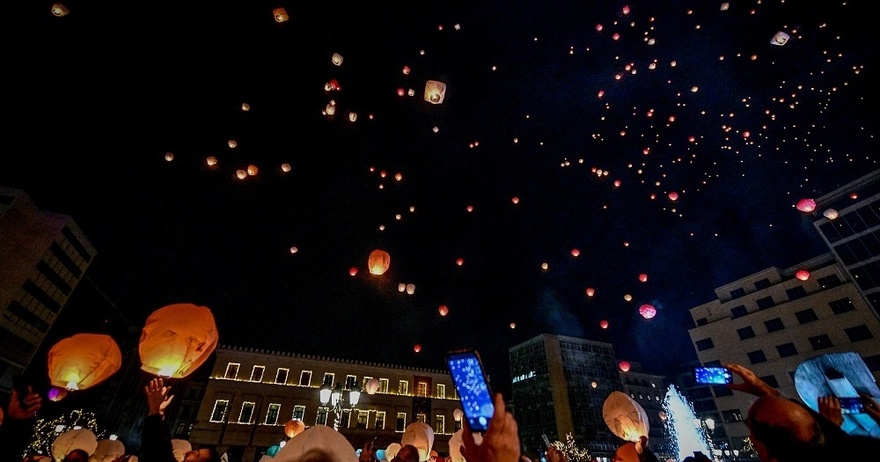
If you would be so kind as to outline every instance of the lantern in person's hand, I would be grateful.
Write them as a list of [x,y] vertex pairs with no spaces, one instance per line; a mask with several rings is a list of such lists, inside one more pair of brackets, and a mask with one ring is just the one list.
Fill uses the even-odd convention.
[[368,259],[368,265],[370,273],[374,275],[382,275],[387,271],[390,265],[390,255],[384,250],[377,249],[372,251]]
[[297,435],[301,433],[305,430],[305,426],[301,421],[292,419],[288,421],[285,425],[284,431],[285,435],[289,438],[293,438]]
[[97,437],[94,432],[86,428],[79,428],[65,431],[57,436],[51,444],[51,452],[54,459],[60,461],[74,449],[81,449],[85,451],[90,455],[96,452],[98,444]]
[[53,386],[74,390],[86,389],[102,382],[118,371],[122,363],[122,354],[117,344],[109,335],[82,333],[61,340],[51,348],[48,354],[48,374]]
[[172,454],[174,458],[177,462],[183,462],[188,452],[192,451],[192,444],[186,439],[175,438],[171,440],[172,450]]
[[115,462],[119,460],[121,456],[125,455],[126,448],[125,448],[124,443],[117,439],[102,439],[97,442],[97,446],[94,452],[89,458],[89,462]]
[[401,438],[400,445],[405,446],[410,445],[415,447],[419,451],[420,461],[427,461],[434,442],[434,432],[431,426],[424,422],[416,421],[407,426]]
[[604,402],[602,411],[604,420],[609,429],[617,436],[627,441],[639,441],[641,436],[648,436],[650,427],[649,421],[646,413],[643,407],[624,393],[619,391],[612,391]]
[[213,315],[209,308],[188,303],[179,303],[165,306],[153,312],[148,318],[143,328],[139,344],[139,352],[143,371],[162,377],[177,378],[186,377],[204,363],[215,349],[218,342],[218,334]]

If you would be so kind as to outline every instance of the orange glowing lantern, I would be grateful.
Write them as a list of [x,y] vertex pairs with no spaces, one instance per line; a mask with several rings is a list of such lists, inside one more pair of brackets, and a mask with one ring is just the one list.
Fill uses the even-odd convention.
[[165,306],[153,312],[146,320],[139,343],[139,353],[142,364],[141,370],[161,377],[182,378],[192,373],[207,360],[218,344],[218,333],[214,318],[209,308],[188,303],[179,303]]
[[804,198],[797,203],[796,207],[799,211],[808,213],[814,211],[816,207],[816,203],[815,200],[808,198]]
[[441,104],[445,98],[446,84],[442,82],[433,80],[428,80],[425,87],[424,100],[434,104]]
[[63,339],[54,345],[48,353],[48,374],[53,386],[65,388],[69,390],[80,390],[89,388],[102,382],[118,371],[122,363],[122,354],[116,342],[108,335],[82,333]]
[[366,382],[365,387],[365,391],[370,395],[374,394],[379,390],[380,384],[379,380],[375,378],[372,378]]
[[278,7],[273,10],[273,15],[276,22],[281,23],[288,21],[289,17],[288,13],[286,11],[284,7]]
[[372,251],[368,259],[368,267],[371,274],[376,275],[382,275],[387,271],[390,265],[390,255],[384,250],[377,249]]
[[353,277],[357,275],[358,271],[359,270],[355,267],[351,267],[349,270],[349,274]]
[[464,262],[464,259],[462,258],[457,258],[455,263],[456,263],[457,266],[463,266]]
[[796,278],[802,281],[804,281],[808,280],[810,276],[810,272],[806,270],[800,270],[796,272]]
[[574,257],[578,257],[580,254],[580,250],[576,248],[575,248],[571,250],[571,255]]
[[672,201],[677,201],[679,197],[678,193],[673,191],[668,194],[668,198]]
[[340,67],[343,62],[343,57],[341,54],[337,53],[333,53],[332,57],[331,58],[331,62],[335,65]]
[[292,419],[288,421],[285,425],[284,430],[285,435],[289,438],[293,438],[305,430],[305,426],[301,421]]
[[628,372],[630,370],[631,366],[630,362],[626,361],[620,361],[618,364],[619,369],[624,372]]
[[656,316],[657,311],[653,305],[648,304],[644,304],[640,306],[639,311],[640,315],[645,319],[650,319]]
[[418,353],[421,351],[422,347],[420,344],[415,344],[413,347],[414,352]]
[[593,297],[595,293],[595,289],[591,287],[590,287],[586,289],[585,292],[588,297]]
[[58,2],[51,6],[51,11],[53,15],[57,17],[61,17],[65,16],[69,14],[69,10],[62,3]]
[[638,278],[640,282],[646,282],[648,279],[648,277],[646,273],[641,273]]
[[601,320],[600,323],[600,327],[603,329],[607,329],[609,326],[609,324],[607,320]]
[[446,316],[448,314],[449,310],[447,306],[445,305],[441,305],[438,310],[440,315],[442,316]]

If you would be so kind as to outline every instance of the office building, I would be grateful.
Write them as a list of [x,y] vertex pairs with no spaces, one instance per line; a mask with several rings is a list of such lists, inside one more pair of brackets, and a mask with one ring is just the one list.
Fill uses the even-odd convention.
[[[195,446],[215,447],[242,462],[258,461],[271,447],[286,441],[285,424],[291,420],[298,420],[307,426],[322,424],[334,426],[358,449],[375,438],[376,447],[382,449],[393,443],[399,443],[405,428],[414,421],[423,421],[434,429],[433,448],[442,454],[448,453],[448,440],[461,424],[455,420],[460,403],[448,371],[424,369],[228,346],[222,346],[216,349],[216,359],[189,440]],[[329,410],[321,405],[320,392],[323,385],[342,387],[343,403],[355,388],[363,389],[355,409]],[[379,388],[371,395],[367,386],[371,382]]]

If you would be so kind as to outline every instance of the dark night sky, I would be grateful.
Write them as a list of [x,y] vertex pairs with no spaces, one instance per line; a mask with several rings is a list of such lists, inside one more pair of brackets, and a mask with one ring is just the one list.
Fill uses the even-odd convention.
[[[508,378],[507,349],[539,333],[555,333],[611,342],[620,358],[642,362],[647,371],[664,374],[695,356],[687,334],[691,321],[687,309],[712,299],[714,288],[771,266],[788,267],[824,251],[809,217],[793,207],[801,197],[816,197],[877,168],[877,45],[868,2],[731,1],[727,10],[707,1],[369,2],[359,5],[283,1],[181,2],[70,2],[67,17],[53,17],[49,2],[23,2],[4,14],[5,131],[0,184],[25,190],[40,208],[72,216],[99,251],[89,275],[130,318],[141,321],[152,311],[170,303],[189,302],[210,307],[216,316],[221,343],[442,369],[444,351],[464,347],[478,348],[501,389]],[[391,268],[381,277],[367,274],[367,256],[378,247],[391,253]],[[448,83],[445,102],[434,106],[421,98],[428,79]],[[659,314],[647,321],[636,312],[641,304],[653,303]],[[239,181],[233,172],[253,163],[260,173]],[[769,44],[777,30],[792,35],[783,47]],[[276,24],[271,11],[285,6],[291,20]],[[413,296],[397,291],[399,282],[416,284]],[[321,115],[330,100],[336,101],[336,116]],[[331,78],[339,81],[339,91],[324,91]],[[397,88],[412,89],[416,96],[397,96]],[[330,62],[333,52],[344,56],[340,67]],[[220,162],[211,169],[205,160],[213,154]]]

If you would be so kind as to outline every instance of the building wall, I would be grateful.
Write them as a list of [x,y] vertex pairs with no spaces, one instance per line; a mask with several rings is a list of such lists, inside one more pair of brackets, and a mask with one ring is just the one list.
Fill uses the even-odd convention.
[[[325,374],[334,374],[334,383],[344,384],[350,375],[361,388],[370,377],[388,381],[388,387],[373,394],[362,393],[356,410],[344,414],[337,427],[357,449],[375,438],[376,447],[383,448],[394,442],[399,443],[404,429],[421,413],[435,432],[434,449],[441,453],[448,453],[448,439],[461,426],[454,418],[454,411],[461,406],[448,371],[408,368],[399,366],[231,347],[221,347],[216,350],[216,359],[189,440],[196,446],[213,446],[230,453],[244,462],[257,461],[267,448],[286,440],[284,425],[294,417],[295,406],[303,406],[303,414],[295,417],[309,427],[319,423],[319,392]],[[240,417],[245,403],[252,403],[254,411],[250,419]],[[268,420],[271,405],[278,405],[277,421]],[[228,402],[227,412],[221,414],[215,406],[223,400]],[[377,428],[377,416],[385,411],[385,426]],[[255,367],[264,366],[262,379],[253,374]],[[276,381],[279,369],[287,369],[287,377]],[[334,426],[335,416],[331,413],[325,422]],[[405,418],[398,427],[397,413],[403,413]],[[304,373],[311,373],[311,380],[304,380]],[[239,365],[237,373],[233,373],[235,363]],[[425,383],[424,389],[419,390],[419,383]],[[357,420],[362,414],[364,421]]]

